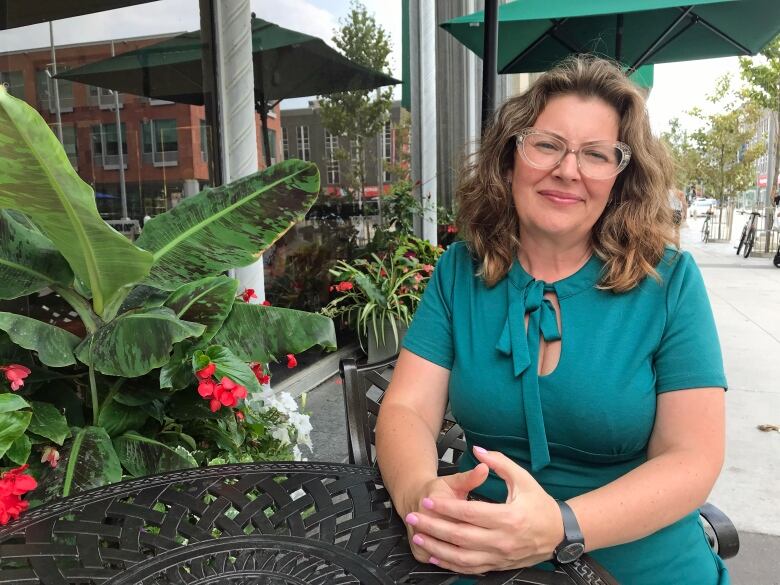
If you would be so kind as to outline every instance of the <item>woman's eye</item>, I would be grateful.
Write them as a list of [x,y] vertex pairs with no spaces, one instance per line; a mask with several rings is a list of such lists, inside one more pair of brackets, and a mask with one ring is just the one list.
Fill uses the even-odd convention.
[[539,142],[535,145],[537,149],[551,151],[556,151],[560,149],[559,145],[551,142]]
[[584,153],[587,157],[599,162],[607,162],[610,160],[610,156],[606,153],[598,150],[589,150]]

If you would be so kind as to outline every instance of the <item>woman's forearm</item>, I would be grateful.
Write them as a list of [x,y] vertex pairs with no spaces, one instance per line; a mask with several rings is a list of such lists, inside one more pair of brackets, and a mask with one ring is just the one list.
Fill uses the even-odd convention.
[[435,441],[427,424],[413,409],[406,405],[398,403],[382,405],[376,429],[376,440],[377,458],[385,486],[390,494],[396,508],[403,516],[416,507],[416,493],[426,484],[437,477],[438,459]]
[[585,539],[586,550],[594,550],[637,540],[675,522],[704,503],[719,473],[722,461],[709,459],[700,451],[692,449],[688,451],[667,452],[649,460],[627,474],[596,490],[568,500],[578,520]]

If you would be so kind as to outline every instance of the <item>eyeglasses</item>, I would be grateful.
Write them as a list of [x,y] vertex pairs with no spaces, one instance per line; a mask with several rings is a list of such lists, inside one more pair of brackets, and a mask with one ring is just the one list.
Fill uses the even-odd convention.
[[597,141],[582,143],[578,149],[571,149],[566,141],[552,134],[529,127],[520,131],[516,138],[517,148],[524,158],[531,166],[541,169],[551,169],[559,165],[568,153],[575,154],[579,170],[584,175],[593,179],[607,179],[615,176],[625,169],[631,159],[631,150],[629,146],[621,142]]

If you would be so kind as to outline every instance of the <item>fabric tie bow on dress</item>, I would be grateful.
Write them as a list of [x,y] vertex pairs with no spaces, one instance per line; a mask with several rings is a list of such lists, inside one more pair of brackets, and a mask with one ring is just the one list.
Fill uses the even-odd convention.
[[[545,292],[555,292],[554,286],[538,280],[531,280],[519,296],[511,285],[507,287],[508,299],[508,313],[502,333],[496,346],[497,350],[512,358],[514,375],[520,379],[521,395],[527,428],[532,470],[538,471],[550,463],[549,449],[545,429],[540,396],[538,372],[539,348],[541,338],[548,342],[560,340],[561,336],[554,307],[551,302],[543,297]],[[529,317],[527,331],[524,318],[527,313]]]

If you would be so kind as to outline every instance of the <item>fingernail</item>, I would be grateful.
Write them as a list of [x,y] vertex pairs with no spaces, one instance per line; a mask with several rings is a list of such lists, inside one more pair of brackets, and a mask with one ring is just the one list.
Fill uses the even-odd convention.
[[429,560],[429,563],[436,565],[438,565],[440,564],[440,560],[435,557],[431,556]]
[[480,454],[486,454],[487,452],[487,450],[483,448],[478,446],[474,446],[473,448],[475,452],[479,453]]
[[428,510],[432,510],[434,507],[434,503],[431,499],[426,497],[422,501],[422,506]]
[[413,526],[417,525],[419,521],[418,517],[413,513],[408,513],[405,519],[407,523]]
[[421,546],[424,544],[424,540],[419,534],[415,534],[412,539],[413,543],[417,545]]

